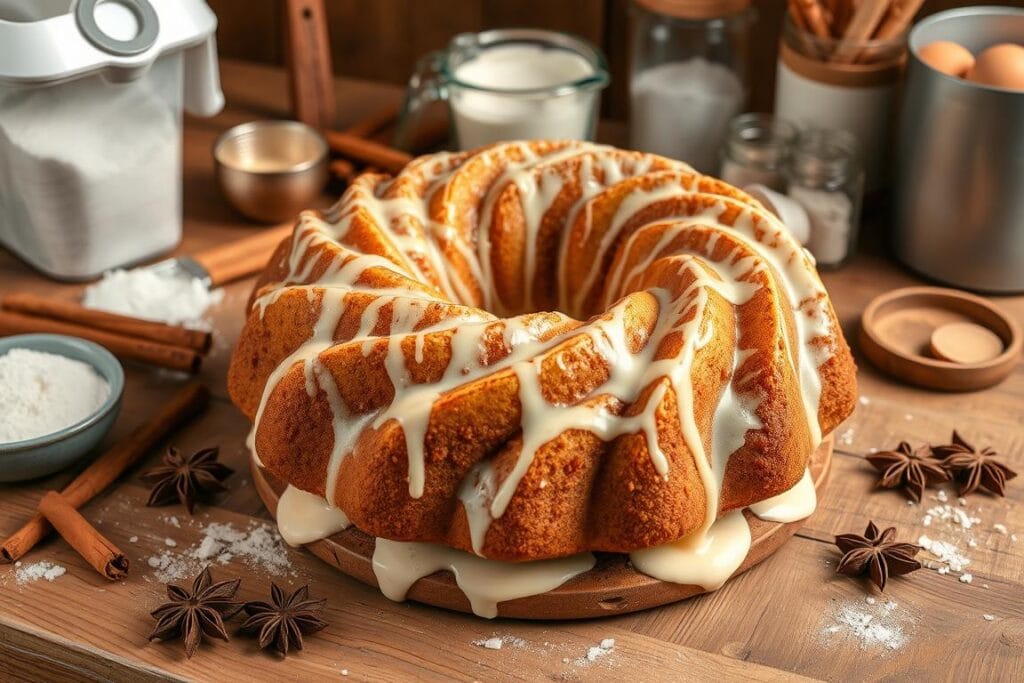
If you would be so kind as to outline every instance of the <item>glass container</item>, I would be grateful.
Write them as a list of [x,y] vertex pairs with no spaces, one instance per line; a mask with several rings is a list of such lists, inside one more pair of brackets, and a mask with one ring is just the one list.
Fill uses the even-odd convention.
[[756,183],[778,191],[785,191],[785,180],[782,169],[785,160],[797,137],[797,130],[791,123],[763,113],[746,113],[734,118],[730,123],[727,137],[722,149],[721,174],[722,179],[739,188]]
[[636,149],[659,154],[687,162],[701,172],[716,173],[719,167],[719,153],[730,120],[745,109],[748,95],[747,67],[751,28],[756,13],[748,0],[635,0],[632,9],[632,35],[630,89],[631,99],[631,146]]
[[807,247],[816,259],[819,269],[833,269],[842,266],[853,253],[857,239],[864,186],[864,176],[857,139],[852,133],[842,130],[811,128],[801,132],[784,166],[788,195],[802,205],[808,214],[811,229]]

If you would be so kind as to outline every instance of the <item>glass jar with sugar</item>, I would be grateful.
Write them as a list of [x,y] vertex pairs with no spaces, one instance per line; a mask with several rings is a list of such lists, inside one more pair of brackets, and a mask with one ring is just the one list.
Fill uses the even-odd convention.
[[834,269],[844,264],[853,253],[857,238],[864,185],[864,174],[860,160],[857,141],[853,134],[843,130],[819,129],[812,128],[801,131],[784,167],[788,195],[802,205],[807,212],[811,228],[807,246],[821,269]]
[[719,151],[727,133],[728,122],[745,109],[748,92],[747,71],[750,31],[756,14],[749,0],[634,0],[632,11],[631,118],[631,147],[685,161],[704,173],[718,173]]

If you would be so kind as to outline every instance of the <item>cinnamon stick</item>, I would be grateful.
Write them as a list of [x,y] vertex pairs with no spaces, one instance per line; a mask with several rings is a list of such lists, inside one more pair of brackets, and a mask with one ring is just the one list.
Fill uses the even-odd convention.
[[14,293],[4,296],[0,303],[2,309],[33,316],[49,318],[82,325],[105,331],[190,349],[202,354],[208,353],[213,339],[210,332],[141,319],[85,307],[73,302],[26,293]]
[[923,4],[925,0],[894,0],[885,18],[876,32],[874,38],[880,40],[889,40],[895,38],[905,32],[907,28]]
[[[62,490],[62,495],[71,506],[78,507],[89,501],[113,482],[126,470],[152,449],[155,445],[182,424],[205,408],[209,399],[209,392],[203,384],[194,381],[181,389],[154,415],[129,435],[114,445],[82,472],[67,486]],[[0,546],[0,561],[13,562],[19,559],[45,537],[50,527],[42,515],[37,514]]]
[[850,63],[856,60],[862,48],[860,44],[870,39],[888,10],[890,0],[861,0],[832,56],[832,60],[838,63]]
[[324,134],[331,149],[335,152],[349,159],[381,168],[392,173],[397,173],[412,160],[412,156],[395,148],[378,143],[345,133],[327,130]]
[[120,358],[138,361],[170,369],[194,373],[199,370],[202,358],[195,350],[91,328],[78,324],[49,318],[26,315],[5,310],[0,310],[0,336],[31,333],[45,333],[60,334],[80,337],[101,345]]
[[815,0],[797,0],[796,5],[806,24],[814,35],[820,38],[831,38],[831,33],[828,24],[825,19],[824,12],[820,4]]
[[129,561],[123,553],[94,527],[57,491],[50,491],[43,496],[38,505],[39,512],[60,534],[96,571],[109,580],[118,580],[125,577],[129,568]]

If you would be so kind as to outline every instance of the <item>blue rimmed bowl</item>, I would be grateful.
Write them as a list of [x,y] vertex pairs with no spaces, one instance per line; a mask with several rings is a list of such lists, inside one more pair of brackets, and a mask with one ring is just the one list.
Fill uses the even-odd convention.
[[15,348],[24,348],[63,356],[89,364],[110,386],[110,393],[106,401],[93,413],[82,420],[56,432],[26,440],[0,444],[0,482],[22,481],[52,474],[71,465],[95,449],[112,427],[120,410],[124,384],[124,373],[121,364],[108,350],[94,343],[75,337],[50,334],[30,334],[0,338],[0,356]]

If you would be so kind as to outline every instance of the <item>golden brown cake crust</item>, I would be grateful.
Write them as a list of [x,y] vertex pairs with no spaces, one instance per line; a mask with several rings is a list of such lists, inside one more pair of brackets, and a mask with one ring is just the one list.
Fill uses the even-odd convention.
[[628,552],[674,541],[708,525],[718,514],[769,498],[795,486],[819,440],[850,415],[856,400],[855,367],[828,298],[807,255],[764,208],[742,192],[669,159],[585,143],[535,142],[497,145],[474,152],[421,157],[398,176],[362,175],[327,215],[305,213],[258,280],[229,373],[229,392],[237,406],[255,423],[254,447],[263,466],[295,487],[326,497],[366,533],[394,540],[441,543],[499,560],[533,560],[592,550]]

